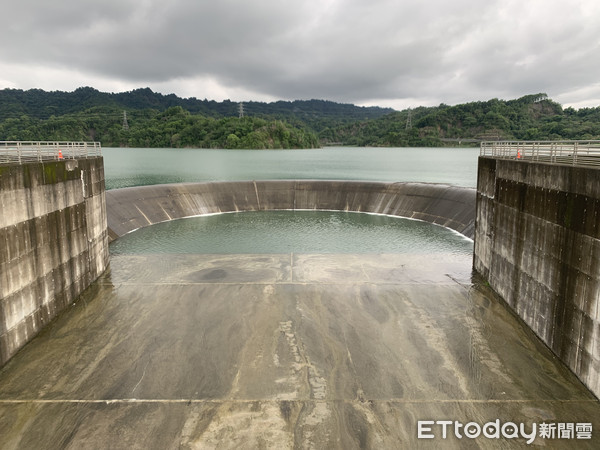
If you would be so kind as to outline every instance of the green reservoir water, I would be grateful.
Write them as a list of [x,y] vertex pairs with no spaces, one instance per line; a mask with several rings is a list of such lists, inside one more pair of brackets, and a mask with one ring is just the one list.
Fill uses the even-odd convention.
[[421,221],[362,213],[318,211],[271,211],[231,213],[189,218],[166,222],[140,229],[118,239],[111,244],[111,253],[117,254],[178,253],[227,254],[248,253],[252,254],[275,253],[400,253],[422,254],[441,253],[461,255],[472,254],[472,242],[461,235],[445,228]]
[[467,187],[476,187],[478,148],[381,148],[334,147],[321,149],[299,150],[234,150],[212,149],[149,149],[103,148],[107,189],[156,184],[187,182],[218,181],[239,181],[277,179],[356,180],[394,182],[421,182],[442,183]]

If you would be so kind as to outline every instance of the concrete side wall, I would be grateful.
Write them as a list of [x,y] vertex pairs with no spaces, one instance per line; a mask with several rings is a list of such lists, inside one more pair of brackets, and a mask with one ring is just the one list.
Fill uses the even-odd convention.
[[68,305],[103,272],[108,263],[108,239],[104,190],[103,158],[59,161],[0,167],[0,367],[59,312]]
[[111,240],[136,229],[156,223],[184,217],[223,212],[267,210],[332,210],[366,212],[414,218],[449,227],[472,239],[474,231],[475,209],[475,190],[444,185],[415,183],[383,183],[340,181],[284,181],[193,183],[147,186],[106,191],[106,197],[109,232]]
[[488,280],[491,286],[558,356],[571,368],[596,396],[600,396],[600,246],[600,170],[517,161],[499,160],[482,157],[479,161],[477,197],[477,216],[474,249],[474,268]]

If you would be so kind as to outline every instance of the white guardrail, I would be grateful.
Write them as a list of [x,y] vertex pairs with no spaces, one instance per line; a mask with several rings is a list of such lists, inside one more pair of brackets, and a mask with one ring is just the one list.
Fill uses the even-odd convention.
[[576,141],[483,141],[480,145],[480,155],[504,159],[511,159],[529,161],[536,161],[556,164],[577,166],[600,167],[600,140],[592,140],[586,141],[578,140]]
[[0,164],[5,163],[23,163],[56,160],[73,159],[92,158],[102,156],[101,151],[101,146],[99,142],[63,142],[41,141],[30,142],[20,141],[0,141]]

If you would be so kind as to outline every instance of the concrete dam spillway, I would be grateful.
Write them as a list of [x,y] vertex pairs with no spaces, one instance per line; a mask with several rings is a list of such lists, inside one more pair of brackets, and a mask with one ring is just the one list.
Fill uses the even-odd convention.
[[346,181],[277,180],[271,181],[192,183],[157,185],[112,190],[106,192],[109,236],[111,240],[142,227],[178,218],[209,214],[244,211],[293,210],[323,210],[365,212],[418,219],[450,228],[470,238],[474,235],[475,203],[475,190],[439,184],[415,183],[385,183]]
[[[363,254],[359,255],[292,254],[184,255],[111,255],[109,269],[83,294],[80,300],[0,370],[0,432],[8,448],[32,448],[41,442],[51,447],[198,448],[226,446],[289,448],[389,448],[445,445],[449,448],[464,448],[465,442],[482,448],[499,442],[448,435],[448,439],[417,439],[418,420],[450,420],[483,424],[489,421],[591,423],[596,431],[600,426],[599,403],[538,339],[499,302],[484,281],[471,274],[471,259],[446,255]],[[364,212],[414,218],[451,228],[471,238],[476,234],[475,190],[436,184],[293,180],[158,185],[106,191],[107,237],[112,240],[139,228],[178,218],[226,212],[315,209]],[[572,446],[573,441],[552,441],[556,448]],[[522,437],[510,442],[526,446]]]
[[[332,210],[366,212],[419,219],[451,228],[470,238],[475,236],[475,204],[479,209],[479,226],[473,266],[482,274],[520,316],[586,384],[596,395],[600,394],[599,342],[600,338],[600,303],[594,294],[597,274],[593,273],[591,258],[595,258],[596,218],[595,196],[589,185],[596,177],[597,169],[579,169],[522,161],[501,161],[482,157],[479,163],[478,197],[476,202],[474,190],[434,184],[313,181],[272,181],[225,183],[197,183],[151,186],[109,191],[109,235],[111,239],[137,228],[171,219],[219,212],[273,210]],[[515,250],[520,244],[530,255],[529,266],[520,260],[522,251]],[[578,244],[578,250],[561,257],[563,250],[572,249],[573,244]],[[542,199],[545,209],[535,203],[536,197]],[[553,186],[556,190],[546,194],[544,189]],[[587,256],[581,254],[584,247],[590,249]],[[507,258],[506,247],[513,247]],[[511,221],[511,227],[499,222]],[[575,178],[581,186],[573,187]],[[125,209],[118,205],[135,205]],[[496,198],[492,208],[490,198]],[[570,275],[570,282],[563,278]]]

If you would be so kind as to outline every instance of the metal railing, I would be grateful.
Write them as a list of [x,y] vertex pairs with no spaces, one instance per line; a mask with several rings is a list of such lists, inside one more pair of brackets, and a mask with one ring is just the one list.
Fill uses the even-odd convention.
[[99,142],[67,142],[45,141],[34,141],[30,142],[20,141],[0,141],[0,164],[15,163],[21,164],[31,162],[35,162],[70,159],[92,158],[102,156],[101,151],[101,146]]
[[600,140],[589,140],[587,141],[577,140],[571,141],[483,141],[480,145],[480,155],[504,159],[510,159],[528,161],[533,161],[565,165],[595,167],[600,167]]

